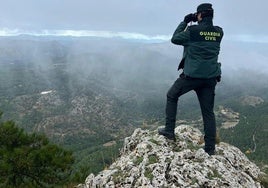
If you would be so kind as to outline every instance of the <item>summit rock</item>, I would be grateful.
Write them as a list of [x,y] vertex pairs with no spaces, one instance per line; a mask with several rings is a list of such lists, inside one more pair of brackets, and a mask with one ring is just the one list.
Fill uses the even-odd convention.
[[120,157],[106,169],[102,171],[97,175],[91,174],[86,178],[85,183],[78,185],[78,187],[85,188],[108,187],[110,188],[117,187],[146,187],[150,188],[161,187],[190,187],[194,188],[203,187],[234,187],[238,188],[247,187],[253,188],[263,187],[260,182],[260,178],[263,174],[257,166],[252,162],[237,148],[231,145],[222,142],[216,145],[216,155],[209,156],[203,149],[204,146],[202,133],[197,129],[190,126],[182,125],[175,128],[176,142],[170,141],[166,139],[162,136],[157,134],[157,130],[153,131],[138,129],[129,137],[125,138]]

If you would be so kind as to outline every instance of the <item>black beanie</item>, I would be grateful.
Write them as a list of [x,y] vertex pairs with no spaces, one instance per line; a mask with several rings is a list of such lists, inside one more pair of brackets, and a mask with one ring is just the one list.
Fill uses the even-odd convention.
[[197,8],[197,12],[201,12],[210,10],[211,11],[212,10],[213,12],[212,4],[208,3],[202,3],[204,4],[200,4]]

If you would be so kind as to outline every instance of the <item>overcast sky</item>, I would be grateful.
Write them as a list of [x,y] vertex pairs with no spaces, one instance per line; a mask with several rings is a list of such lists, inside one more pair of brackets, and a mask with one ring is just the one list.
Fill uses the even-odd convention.
[[[42,32],[46,32],[70,30],[73,31],[84,31],[96,32],[101,31],[105,34],[105,32],[123,32],[138,33],[151,36],[161,35],[170,36],[176,27],[186,14],[196,11],[196,7],[205,1],[195,0],[190,1],[188,0],[1,0],[0,13],[0,34],[4,35],[10,32]],[[204,2],[212,2],[215,13],[214,24],[222,27],[225,32],[225,36],[246,40],[256,40],[262,42],[268,42],[267,36],[268,30],[266,19],[267,15],[268,0],[262,0],[253,1],[245,0],[216,0]]]

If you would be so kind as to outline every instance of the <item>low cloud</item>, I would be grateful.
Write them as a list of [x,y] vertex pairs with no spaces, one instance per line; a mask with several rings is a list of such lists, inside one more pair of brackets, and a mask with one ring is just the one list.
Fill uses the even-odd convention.
[[[52,30],[30,31],[16,29],[13,29],[3,28],[4,29],[0,29],[0,36],[17,36],[21,35],[42,36],[55,36],[76,37],[90,37],[111,38],[118,38],[134,40],[150,41],[157,42],[163,42],[168,41],[170,40],[172,36],[170,35],[148,35],[140,33],[130,32],[124,32],[104,31],[82,30]],[[240,35],[226,35],[224,36],[224,40],[239,42],[245,42],[264,43],[268,43],[268,38],[267,34],[262,36],[258,35],[238,34]]]
[[52,30],[32,31],[23,31],[16,29],[7,29],[5,28],[0,30],[0,36],[17,36],[22,35],[43,36],[64,36],[69,37],[67,36],[74,37],[91,37],[112,38],[116,38],[114,37],[126,39],[143,40],[163,41],[167,41],[170,40],[171,36],[167,35],[147,35],[139,33],[127,32],[122,32],[102,31],[81,30]]
[[245,34],[241,34],[239,35],[229,35],[225,36],[225,40],[226,39],[230,41],[235,41],[246,42],[263,43],[268,43],[268,35],[251,35]]

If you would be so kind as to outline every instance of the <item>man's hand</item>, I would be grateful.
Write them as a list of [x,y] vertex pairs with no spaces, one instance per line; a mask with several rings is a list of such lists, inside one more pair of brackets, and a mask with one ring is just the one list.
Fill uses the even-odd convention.
[[221,81],[221,75],[220,75],[216,77],[216,81],[219,82]]
[[195,21],[193,22],[197,21],[196,16],[196,14],[193,14],[191,13],[187,15],[184,17],[184,22],[188,23],[187,24],[192,21]]

